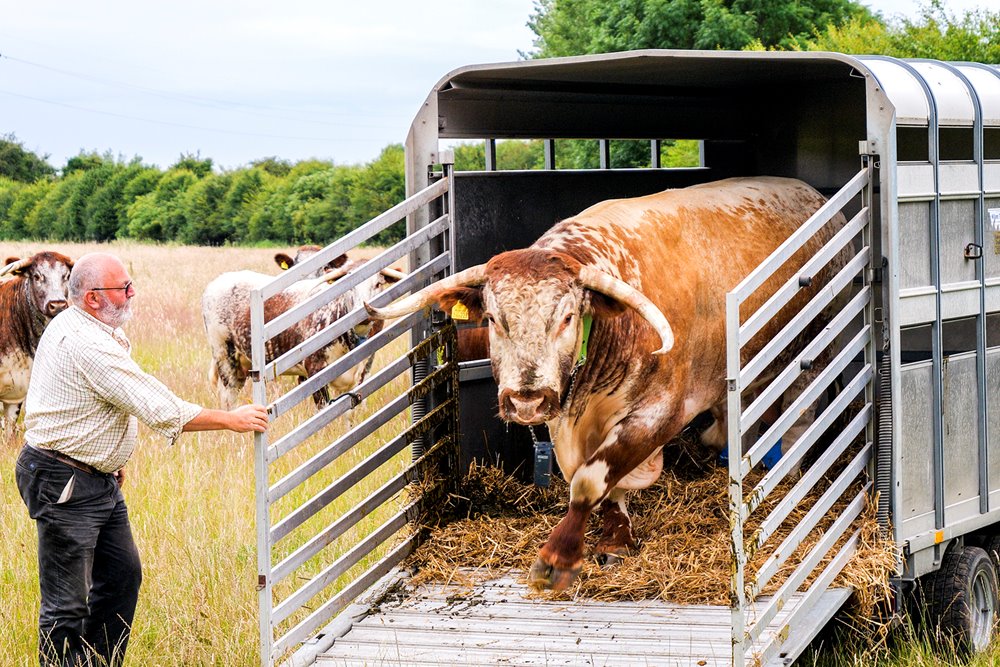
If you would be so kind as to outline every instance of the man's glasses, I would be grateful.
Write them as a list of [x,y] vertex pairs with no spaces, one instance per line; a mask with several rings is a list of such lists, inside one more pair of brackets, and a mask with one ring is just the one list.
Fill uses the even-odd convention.
[[134,291],[133,281],[129,281],[125,286],[119,287],[105,287],[91,288],[90,292],[91,291],[110,291],[121,290],[127,295],[130,291]]

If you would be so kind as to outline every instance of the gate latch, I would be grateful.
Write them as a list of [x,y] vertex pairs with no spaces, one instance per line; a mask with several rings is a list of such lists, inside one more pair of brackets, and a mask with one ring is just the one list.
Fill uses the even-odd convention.
[[970,243],[965,246],[964,253],[964,257],[967,259],[980,259],[982,256],[982,247],[974,243]]

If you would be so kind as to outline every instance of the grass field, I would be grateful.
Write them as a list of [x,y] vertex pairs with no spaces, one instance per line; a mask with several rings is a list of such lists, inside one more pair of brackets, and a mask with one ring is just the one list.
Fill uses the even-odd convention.
[[[128,655],[129,665],[258,665],[253,436],[215,432],[186,434],[172,447],[143,427],[124,489],[135,535],[143,559],[144,580]],[[45,249],[56,249],[75,258],[90,250],[108,250],[123,258],[135,282],[134,319],[126,326],[137,362],[184,398],[211,408],[218,404],[208,380],[209,354],[201,322],[200,297],[205,285],[222,271],[249,268],[275,275],[274,249],[219,249],[117,244],[111,246],[46,244]],[[3,434],[0,443],[0,534],[0,666],[35,664],[38,588],[34,526],[21,502],[13,479],[14,461],[22,443],[19,430]],[[42,244],[0,243],[1,256],[25,256],[42,249]],[[292,412],[289,422],[312,415],[311,405]],[[276,422],[271,437],[277,437],[288,425]],[[249,384],[242,395],[249,401]],[[316,490],[307,486],[298,495]],[[286,551],[298,545],[291,539]]]
[[[129,465],[125,493],[144,566],[144,581],[126,665],[218,665],[247,666],[259,664],[258,652],[253,460],[252,436],[223,433],[185,434],[173,448],[142,427],[136,453]],[[127,264],[137,286],[134,320],[126,326],[137,362],[187,400],[214,407],[218,403],[206,376],[210,357],[202,328],[199,301],[204,286],[222,271],[248,268],[276,274],[272,249],[162,247],[121,243],[99,248],[118,254]],[[20,431],[0,436],[0,630],[0,666],[35,665],[38,594],[35,533],[13,481],[14,460],[21,446]],[[846,637],[826,637],[800,662],[834,666],[847,665],[953,665],[960,661],[935,654],[936,643],[911,630],[897,633],[887,647],[873,648]],[[31,253],[44,248],[38,243],[0,243],[0,258]],[[59,250],[75,258],[98,245],[44,244],[45,248]],[[1000,665],[1000,650],[971,661],[975,665]],[[312,414],[305,408],[290,417],[289,422]],[[396,470],[406,462],[401,455],[389,465]],[[276,424],[276,437],[288,424]],[[397,393],[404,384],[389,389]]]

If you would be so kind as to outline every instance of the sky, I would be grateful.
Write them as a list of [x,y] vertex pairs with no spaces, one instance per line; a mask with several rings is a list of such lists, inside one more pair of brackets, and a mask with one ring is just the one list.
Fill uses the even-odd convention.
[[[535,8],[535,0],[267,0],[173,0],[169,3],[128,0],[0,0],[0,135],[14,134],[19,142],[58,168],[83,150],[167,168],[183,154],[211,158],[218,168],[235,169],[269,155],[292,162],[315,157],[341,164],[359,164],[374,160],[386,145],[404,142],[412,119],[434,85],[454,69],[473,64],[516,61],[533,48],[534,35],[526,25]],[[871,0],[865,4],[886,16],[918,17],[921,0]],[[944,0],[946,8],[957,13],[975,8],[978,0]]]

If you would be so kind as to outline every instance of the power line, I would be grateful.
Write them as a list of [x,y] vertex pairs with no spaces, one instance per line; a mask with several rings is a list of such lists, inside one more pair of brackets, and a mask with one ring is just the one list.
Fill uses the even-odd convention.
[[80,111],[137,121],[196,130],[249,137],[328,142],[341,141],[363,141],[363,139],[355,137],[340,138],[336,139],[328,137],[309,137],[246,132],[216,128],[212,128],[168,121],[159,120],[106,111],[25,95],[4,90],[0,90],[0,94]]
[[[303,122],[338,127],[345,126],[378,129],[386,127],[385,125],[377,125],[326,121],[313,118],[298,118],[262,113],[248,108],[246,103],[167,91],[99,77],[54,67],[4,54],[0,54],[0,60],[8,60],[16,63],[107,86],[124,88],[159,97],[212,108],[222,107],[226,110],[264,118],[292,121],[298,123]],[[256,108],[280,112],[307,113],[296,109],[256,105]],[[341,112],[328,112],[334,115]]]

